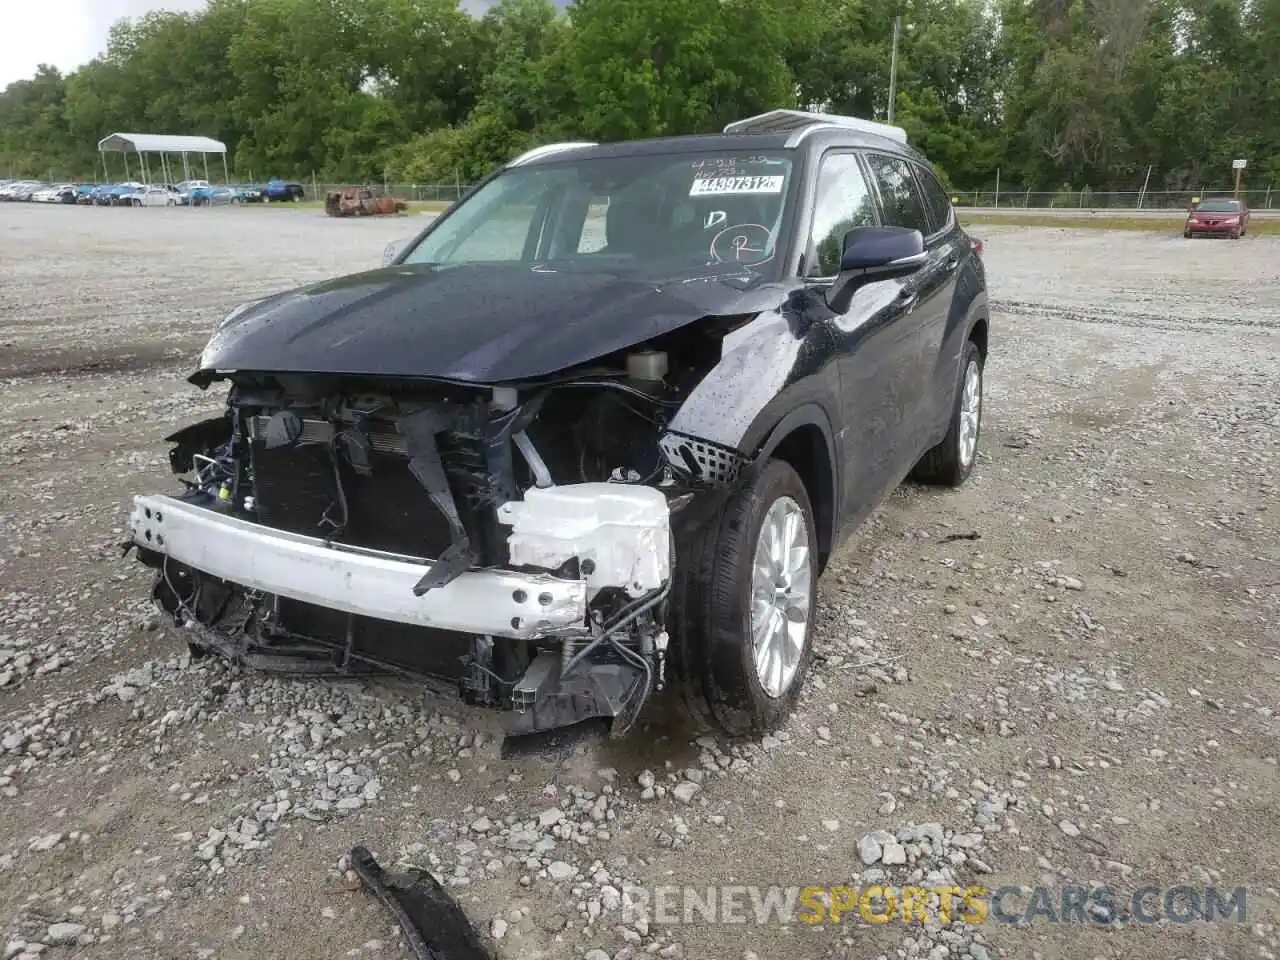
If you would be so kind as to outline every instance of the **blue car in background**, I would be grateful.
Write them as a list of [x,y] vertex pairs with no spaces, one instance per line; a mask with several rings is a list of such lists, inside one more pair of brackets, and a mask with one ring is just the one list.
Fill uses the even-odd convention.
[[197,188],[191,191],[189,201],[192,206],[205,206],[250,203],[261,203],[264,199],[264,188],[254,185],[221,185]]
[[267,202],[292,202],[304,200],[305,190],[302,184],[297,182],[278,179],[271,179],[266,185],[264,193]]
[[113,206],[132,206],[132,193],[147,185],[137,181],[127,181],[110,187],[107,192],[107,204]]
[[118,187],[114,184],[105,184],[94,187],[90,194],[91,202],[95,205],[107,206],[111,204],[112,195],[112,191]]
[[231,187],[210,185],[195,188],[190,191],[189,202],[191,206],[206,206],[232,203],[236,201],[236,193]]

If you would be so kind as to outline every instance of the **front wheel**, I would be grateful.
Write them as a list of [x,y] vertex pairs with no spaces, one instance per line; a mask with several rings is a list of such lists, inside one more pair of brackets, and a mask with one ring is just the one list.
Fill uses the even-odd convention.
[[794,709],[812,658],[812,627],[817,596],[817,539],[812,507],[803,481],[788,463],[773,459],[746,489],[735,495],[686,553],[677,613],[681,627],[679,665],[686,701],[694,714],[733,736],[758,735],[780,727]]
[[967,480],[975,463],[980,434],[983,399],[983,357],[974,341],[968,341],[962,354],[960,382],[953,406],[948,432],[943,441],[926,453],[912,471],[912,479],[923,483],[959,487]]

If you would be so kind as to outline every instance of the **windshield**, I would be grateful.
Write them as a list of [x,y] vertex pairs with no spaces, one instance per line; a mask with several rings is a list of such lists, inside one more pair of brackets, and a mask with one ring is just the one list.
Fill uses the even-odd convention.
[[470,196],[404,257],[404,263],[450,264],[504,262],[563,264],[582,269],[625,270],[654,275],[720,264],[747,265],[760,272],[769,271],[782,244],[780,235],[791,181],[792,163],[785,154],[720,151],[712,153],[648,155],[570,160],[506,170]]
[[1238,212],[1240,208],[1239,202],[1232,200],[1210,200],[1201,202],[1195,209],[1199,212],[1217,212],[1221,213]]

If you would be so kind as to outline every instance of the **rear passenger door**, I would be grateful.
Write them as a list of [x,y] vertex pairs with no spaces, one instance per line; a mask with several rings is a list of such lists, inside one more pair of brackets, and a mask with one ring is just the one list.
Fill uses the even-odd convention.
[[906,323],[912,334],[911,357],[902,389],[910,395],[899,442],[907,461],[903,469],[904,475],[927,448],[936,427],[938,385],[935,379],[937,359],[947,322],[959,261],[953,242],[947,240],[946,231],[936,229],[911,161],[901,156],[871,152],[865,157],[878,193],[885,225],[918,229],[924,238],[928,259],[922,268],[906,280],[903,293],[909,299]]
[[[914,336],[907,324],[908,298],[901,296],[900,280],[869,284],[857,292],[846,311],[832,317],[832,333],[838,358],[842,398],[839,440],[843,461],[842,480],[845,530],[865,516],[902,477],[901,462],[903,454],[899,440],[914,390],[907,383],[916,350]],[[853,229],[879,225],[874,192],[857,152],[836,148],[825,153],[819,164],[810,234],[805,255],[804,279],[818,287],[833,283],[839,274],[844,237]]]
[[940,294],[943,306],[943,324],[927,329],[924,345],[925,360],[929,367],[926,375],[934,386],[932,412],[925,410],[926,418],[937,425],[927,446],[932,446],[944,436],[952,414],[960,369],[960,360],[966,334],[966,312],[969,301],[962,295],[958,296],[958,287],[967,257],[973,256],[971,243],[959,226],[949,195],[935,175],[923,166],[916,163],[913,168],[922,190],[934,231],[926,243],[936,251],[946,280]]

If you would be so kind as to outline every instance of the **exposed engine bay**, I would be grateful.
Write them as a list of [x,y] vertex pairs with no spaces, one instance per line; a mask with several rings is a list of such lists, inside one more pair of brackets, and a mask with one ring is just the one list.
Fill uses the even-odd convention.
[[214,653],[254,668],[316,674],[392,671],[450,686],[471,703],[514,711],[511,735],[542,732],[593,718],[609,719],[614,736],[629,729],[648,697],[667,683],[668,614],[680,517],[698,490],[726,487],[725,478],[744,464],[738,452],[670,431],[667,423],[719,354],[719,342],[702,338],[679,352],[640,347],[538,383],[486,386],[324,374],[232,373],[226,413],[172,434],[171,466],[186,488],[180,496],[135,498],[132,539],[143,561],[157,570],[153,599],[182,628],[195,655]]

